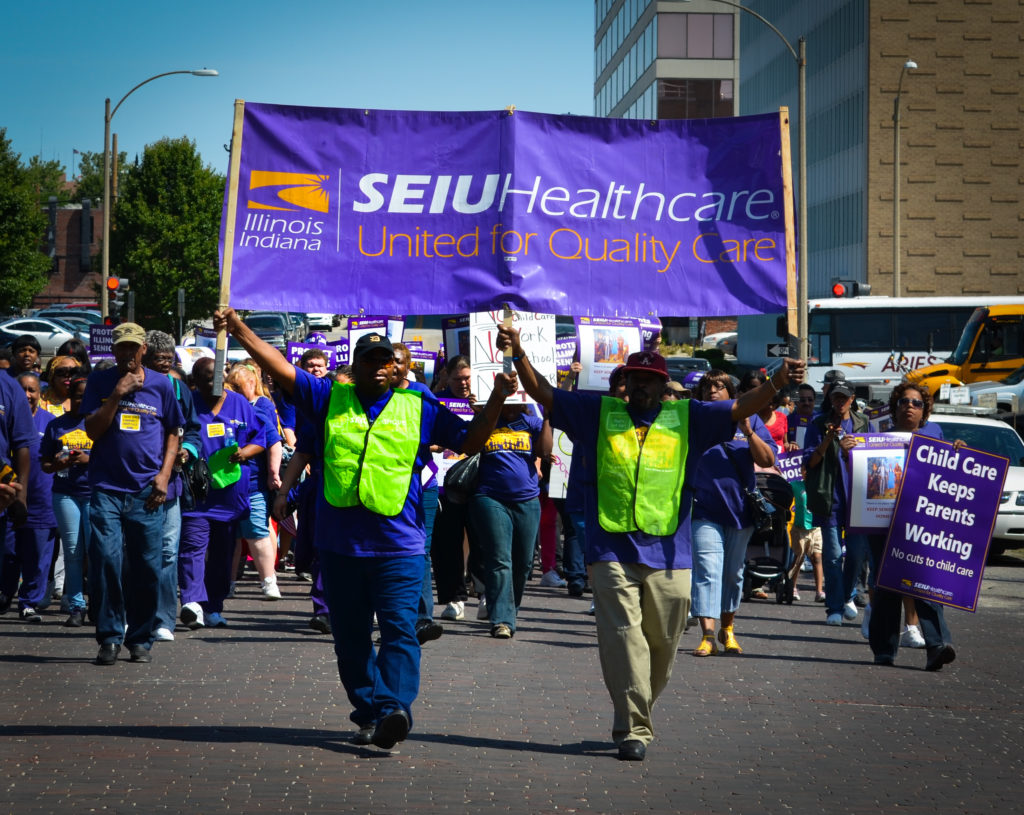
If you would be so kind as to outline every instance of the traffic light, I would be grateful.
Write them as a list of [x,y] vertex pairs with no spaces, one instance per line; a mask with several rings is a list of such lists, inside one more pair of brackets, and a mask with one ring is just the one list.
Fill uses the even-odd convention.
[[109,312],[119,311],[125,303],[126,294],[130,287],[128,279],[111,276],[107,280],[108,298]]
[[870,295],[871,289],[870,284],[860,282],[852,280],[835,280],[832,285],[831,292],[834,297],[851,297],[866,296]]

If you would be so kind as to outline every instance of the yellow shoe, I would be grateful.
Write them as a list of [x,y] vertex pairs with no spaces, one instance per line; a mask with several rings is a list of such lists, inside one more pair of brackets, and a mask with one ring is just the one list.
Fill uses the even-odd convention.
[[734,635],[732,625],[721,629],[718,634],[718,639],[723,645],[726,654],[742,654],[743,651]]
[[714,633],[704,635],[700,645],[692,652],[693,656],[702,657],[712,656],[718,654],[718,649],[714,637]]

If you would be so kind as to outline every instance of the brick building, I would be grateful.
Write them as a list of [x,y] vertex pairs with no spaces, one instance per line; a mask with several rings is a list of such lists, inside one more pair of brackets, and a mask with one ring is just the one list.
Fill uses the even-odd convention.
[[102,229],[102,209],[81,204],[70,204],[53,208],[47,213],[55,225],[53,242],[54,262],[45,288],[33,298],[32,308],[42,308],[53,304],[79,301],[98,302],[100,279],[100,256]]

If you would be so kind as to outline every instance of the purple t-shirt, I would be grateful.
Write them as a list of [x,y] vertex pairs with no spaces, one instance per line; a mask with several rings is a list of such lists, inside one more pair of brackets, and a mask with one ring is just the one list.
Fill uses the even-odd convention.
[[534,461],[536,455],[535,450],[544,421],[534,414],[524,413],[508,423],[500,421],[483,448],[480,463],[477,493],[499,500],[518,502],[530,500],[539,495],[539,481]]
[[[431,458],[429,445],[434,444],[460,451],[469,424],[440,404],[433,394],[424,393],[419,434],[420,442],[405,504],[397,516],[387,517],[358,506],[341,508],[328,504],[321,489],[317,495],[316,516],[316,546],[353,557],[379,557],[424,555],[425,551],[425,537],[422,501],[421,470]],[[333,382],[330,378],[318,379],[301,370],[297,370],[293,399],[300,418],[306,417],[315,438],[315,453],[317,458],[323,458],[326,421]],[[370,421],[375,421],[394,394],[389,388],[377,401],[370,402],[360,399]]]
[[[217,451],[234,443],[240,448],[252,443],[263,446],[265,438],[263,427],[253,408],[243,396],[233,391],[225,391],[225,400],[216,416],[211,412],[211,408],[197,391],[193,391],[194,402],[200,423],[201,455],[207,459]],[[251,472],[257,470],[255,463],[251,460],[241,465],[243,470],[239,481],[218,489],[210,489],[206,502],[183,515],[208,517],[220,521],[234,521],[249,511]]]
[[[80,450],[91,453],[92,441],[84,430],[84,416],[68,413],[54,418],[47,426],[41,441],[40,458],[55,458],[66,445],[69,450]],[[53,477],[53,493],[78,497],[88,497],[91,493],[88,477],[88,464],[78,464],[55,473]]]
[[40,442],[48,426],[55,417],[43,407],[38,407],[34,415],[33,420],[37,435],[31,446],[32,463],[27,488],[22,494],[29,514],[23,528],[46,529],[57,526],[52,506],[52,492],[53,474],[43,472],[40,463]]
[[[610,533],[600,527],[597,514],[596,472],[597,466],[596,449],[600,416],[601,396],[592,393],[555,390],[551,426],[564,430],[577,444],[585,447],[581,477],[584,484],[596,485],[587,489],[584,498],[584,513],[586,524],[587,562],[610,561],[641,564],[657,569],[692,569],[690,522],[691,495],[688,489],[684,491],[680,504],[678,529],[672,536],[653,536],[640,531],[629,533]],[[690,483],[698,461],[709,447],[732,438],[734,429],[731,413],[731,402],[704,402],[690,400],[688,452],[686,462],[686,484]],[[661,407],[645,413],[630,412],[635,425],[649,427]]]
[[[253,405],[258,423],[262,425],[264,433],[264,445],[265,451],[275,444],[283,441],[279,431],[278,416],[273,401],[267,397],[259,396]],[[267,452],[261,453],[252,463],[256,465],[250,469],[249,492],[267,491],[268,460]]]
[[0,381],[0,456],[10,464],[14,464],[13,451],[36,444],[38,436],[24,390],[16,380],[9,376],[1,376]]
[[[742,529],[753,523],[746,505],[743,490],[756,488],[756,479],[749,443],[738,429],[733,438],[724,444],[732,454],[731,460],[720,443],[712,447],[702,455],[693,474],[692,483],[694,494],[692,518],[709,521],[729,528]],[[750,417],[751,430],[774,451],[775,445],[770,433],[757,415]],[[737,473],[738,466],[742,480]]]
[[[175,396],[174,388],[168,377],[146,367],[142,389],[123,397],[108,428],[99,439],[95,439],[89,466],[89,481],[92,488],[120,492],[136,493],[148,486],[159,472],[163,463],[166,437],[177,432],[185,421]],[[115,368],[92,372],[88,379],[81,409],[82,415],[87,417],[96,411],[113,391],[122,374]]]

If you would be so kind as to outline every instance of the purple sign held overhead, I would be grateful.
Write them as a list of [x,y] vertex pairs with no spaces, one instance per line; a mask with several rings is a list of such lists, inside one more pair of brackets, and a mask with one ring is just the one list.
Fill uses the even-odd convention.
[[969,611],[975,610],[986,558],[1008,464],[1007,458],[964,447],[957,451],[951,443],[916,435],[911,440],[900,490],[876,582],[878,586]]
[[229,200],[235,202],[230,299],[235,307],[278,310],[437,314],[487,311],[508,304],[516,310],[562,314],[658,314],[734,315],[775,312],[786,308],[787,220],[791,223],[792,201],[784,187],[781,160],[784,131],[779,114],[699,120],[643,120],[556,116],[524,112],[439,112],[336,109],[249,103],[244,105],[238,178],[229,181],[221,239],[223,258]]

